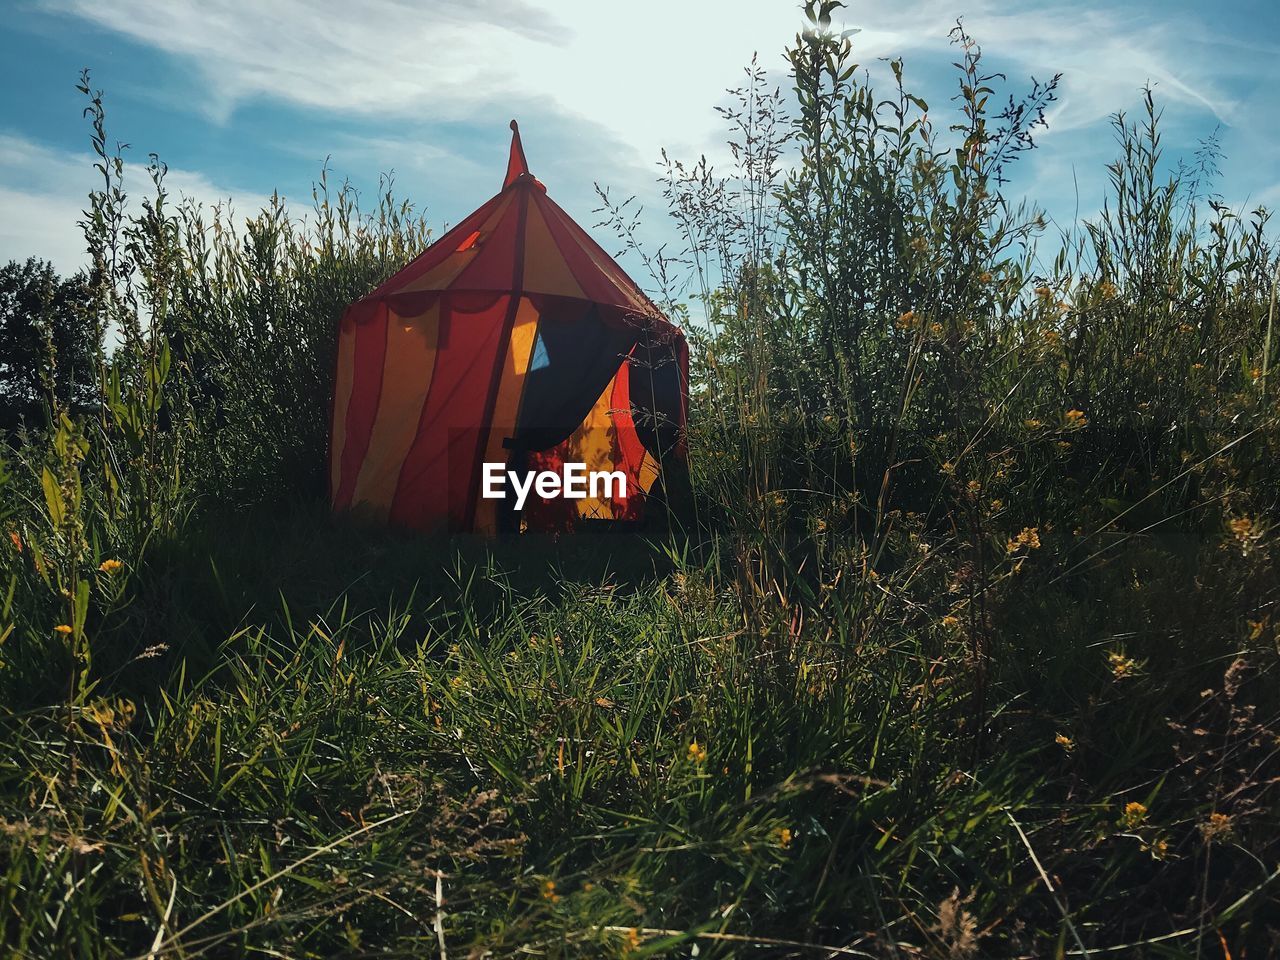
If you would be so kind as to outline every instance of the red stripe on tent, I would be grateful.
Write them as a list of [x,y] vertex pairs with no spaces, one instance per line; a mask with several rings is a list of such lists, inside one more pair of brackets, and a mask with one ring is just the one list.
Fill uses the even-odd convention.
[[498,193],[431,244],[417,257],[367,295],[366,299],[392,292],[410,283],[457,252],[457,247],[471,232],[479,230],[498,205],[508,199],[506,194]]
[[512,263],[510,278],[512,294],[502,329],[499,349],[496,353],[491,378],[491,385],[485,408],[475,457],[476,475],[468,495],[466,517],[467,530],[473,528],[481,479],[482,461],[487,444],[507,354],[510,349],[511,334],[520,300],[520,292],[523,281],[525,252],[524,245],[527,214],[530,201],[530,192],[526,189],[521,192],[515,229]]
[[468,496],[477,474],[476,451],[483,424],[481,414],[490,386],[495,357],[501,346],[500,336],[508,306],[507,298],[456,296],[447,296],[442,306],[440,342],[432,385],[421,415],[417,436],[405,458],[390,515],[391,522],[422,530],[465,529]]

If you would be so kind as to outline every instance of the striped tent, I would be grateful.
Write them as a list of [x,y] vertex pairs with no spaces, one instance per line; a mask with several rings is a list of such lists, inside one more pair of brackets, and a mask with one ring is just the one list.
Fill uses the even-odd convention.
[[[330,448],[330,492],[333,507],[413,530],[485,533],[574,530],[595,521],[632,525],[654,512],[687,477],[685,443],[688,357],[685,339],[607,253],[553,201],[528,169],[514,120],[510,157],[503,189],[379,287],[347,308],[339,329]],[[627,481],[604,495],[574,499],[530,493],[523,506],[481,495],[486,464],[498,464],[520,476],[582,463],[587,471],[621,471]]]

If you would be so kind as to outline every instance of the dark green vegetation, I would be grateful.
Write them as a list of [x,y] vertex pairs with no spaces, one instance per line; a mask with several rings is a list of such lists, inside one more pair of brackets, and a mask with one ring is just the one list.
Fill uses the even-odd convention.
[[[1272,355],[1277,259],[1261,210],[1244,219],[1204,199],[1201,173],[1164,169],[1154,107],[1135,124],[1117,117],[1118,153],[1105,212],[1065,235],[1052,265],[1034,259],[1037,217],[1002,200],[1003,171],[1029,143],[1052,83],[994,114],[976,46],[956,33],[961,84],[953,126],[929,126],[924,104],[895,88],[886,100],[858,82],[848,45],[816,30],[791,48],[799,106],[791,120],[754,70],[727,115],[738,165],[727,179],[671,162],[666,195],[691,252],[683,263],[652,255],[653,284],[678,314],[678,278],[692,273],[709,321],[696,343],[692,437],[698,524],[684,539],[454,545],[356,528],[329,518],[320,499],[332,329],[345,304],[410,257],[425,240],[421,219],[386,198],[364,217],[348,192],[319,192],[305,230],[275,205],[238,230],[166,201],[158,163],[155,195],[127,213],[99,104],[86,86],[104,178],[84,224],[95,261],[81,315],[90,345],[117,330],[122,343],[82,381],[88,398],[45,387],[48,409],[7,445],[0,559],[0,942],[19,957],[684,955],[841,957],[1098,956],[1262,958],[1280,951],[1276,534],[1280,439]],[[49,330],[51,291],[32,323]],[[606,206],[624,240],[633,225]]]

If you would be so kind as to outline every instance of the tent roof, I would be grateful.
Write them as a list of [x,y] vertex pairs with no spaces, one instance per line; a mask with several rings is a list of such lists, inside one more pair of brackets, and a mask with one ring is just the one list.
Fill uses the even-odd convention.
[[516,123],[513,119],[510,158],[502,190],[442,236],[415,259],[371,293],[366,300],[435,292],[475,292],[532,294],[586,301],[616,308],[628,314],[664,322],[661,312],[611,257],[546,194],[546,188],[528,170]]

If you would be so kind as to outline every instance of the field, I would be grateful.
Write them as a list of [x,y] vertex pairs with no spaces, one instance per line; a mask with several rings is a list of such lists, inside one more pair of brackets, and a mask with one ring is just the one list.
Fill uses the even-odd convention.
[[281,200],[245,221],[168,196],[158,159],[150,197],[125,197],[102,94],[82,79],[101,180],[83,222],[94,268],[72,281],[25,273],[39,377],[6,390],[0,522],[0,942],[9,957],[371,956],[1147,957],[1240,960],[1280,955],[1280,623],[1276,517],[1280,516],[1280,390],[1274,365],[1279,255],[1265,211],[1233,211],[1212,200],[1212,143],[1194,168],[1163,161],[1157,103],[1116,123],[1105,210],[1057,235],[1002,193],[1055,96],[1054,81],[1009,94],[983,67],[978,43],[956,27],[957,101],[930,107],[903,88],[869,89],[846,41],[826,33],[828,3],[791,47],[793,105],[754,64],[722,116],[737,164],[724,172],[669,158],[663,186],[682,255],[641,249],[629,207],[602,193],[598,236],[614,238],[650,270],[641,280],[691,338],[693,504],[683,528],[637,535],[487,542],[372,529],[326,510],[324,472],[335,324],[344,309],[429,242],[428,220],[387,192],[370,209],[322,175],[310,211],[289,211]]

